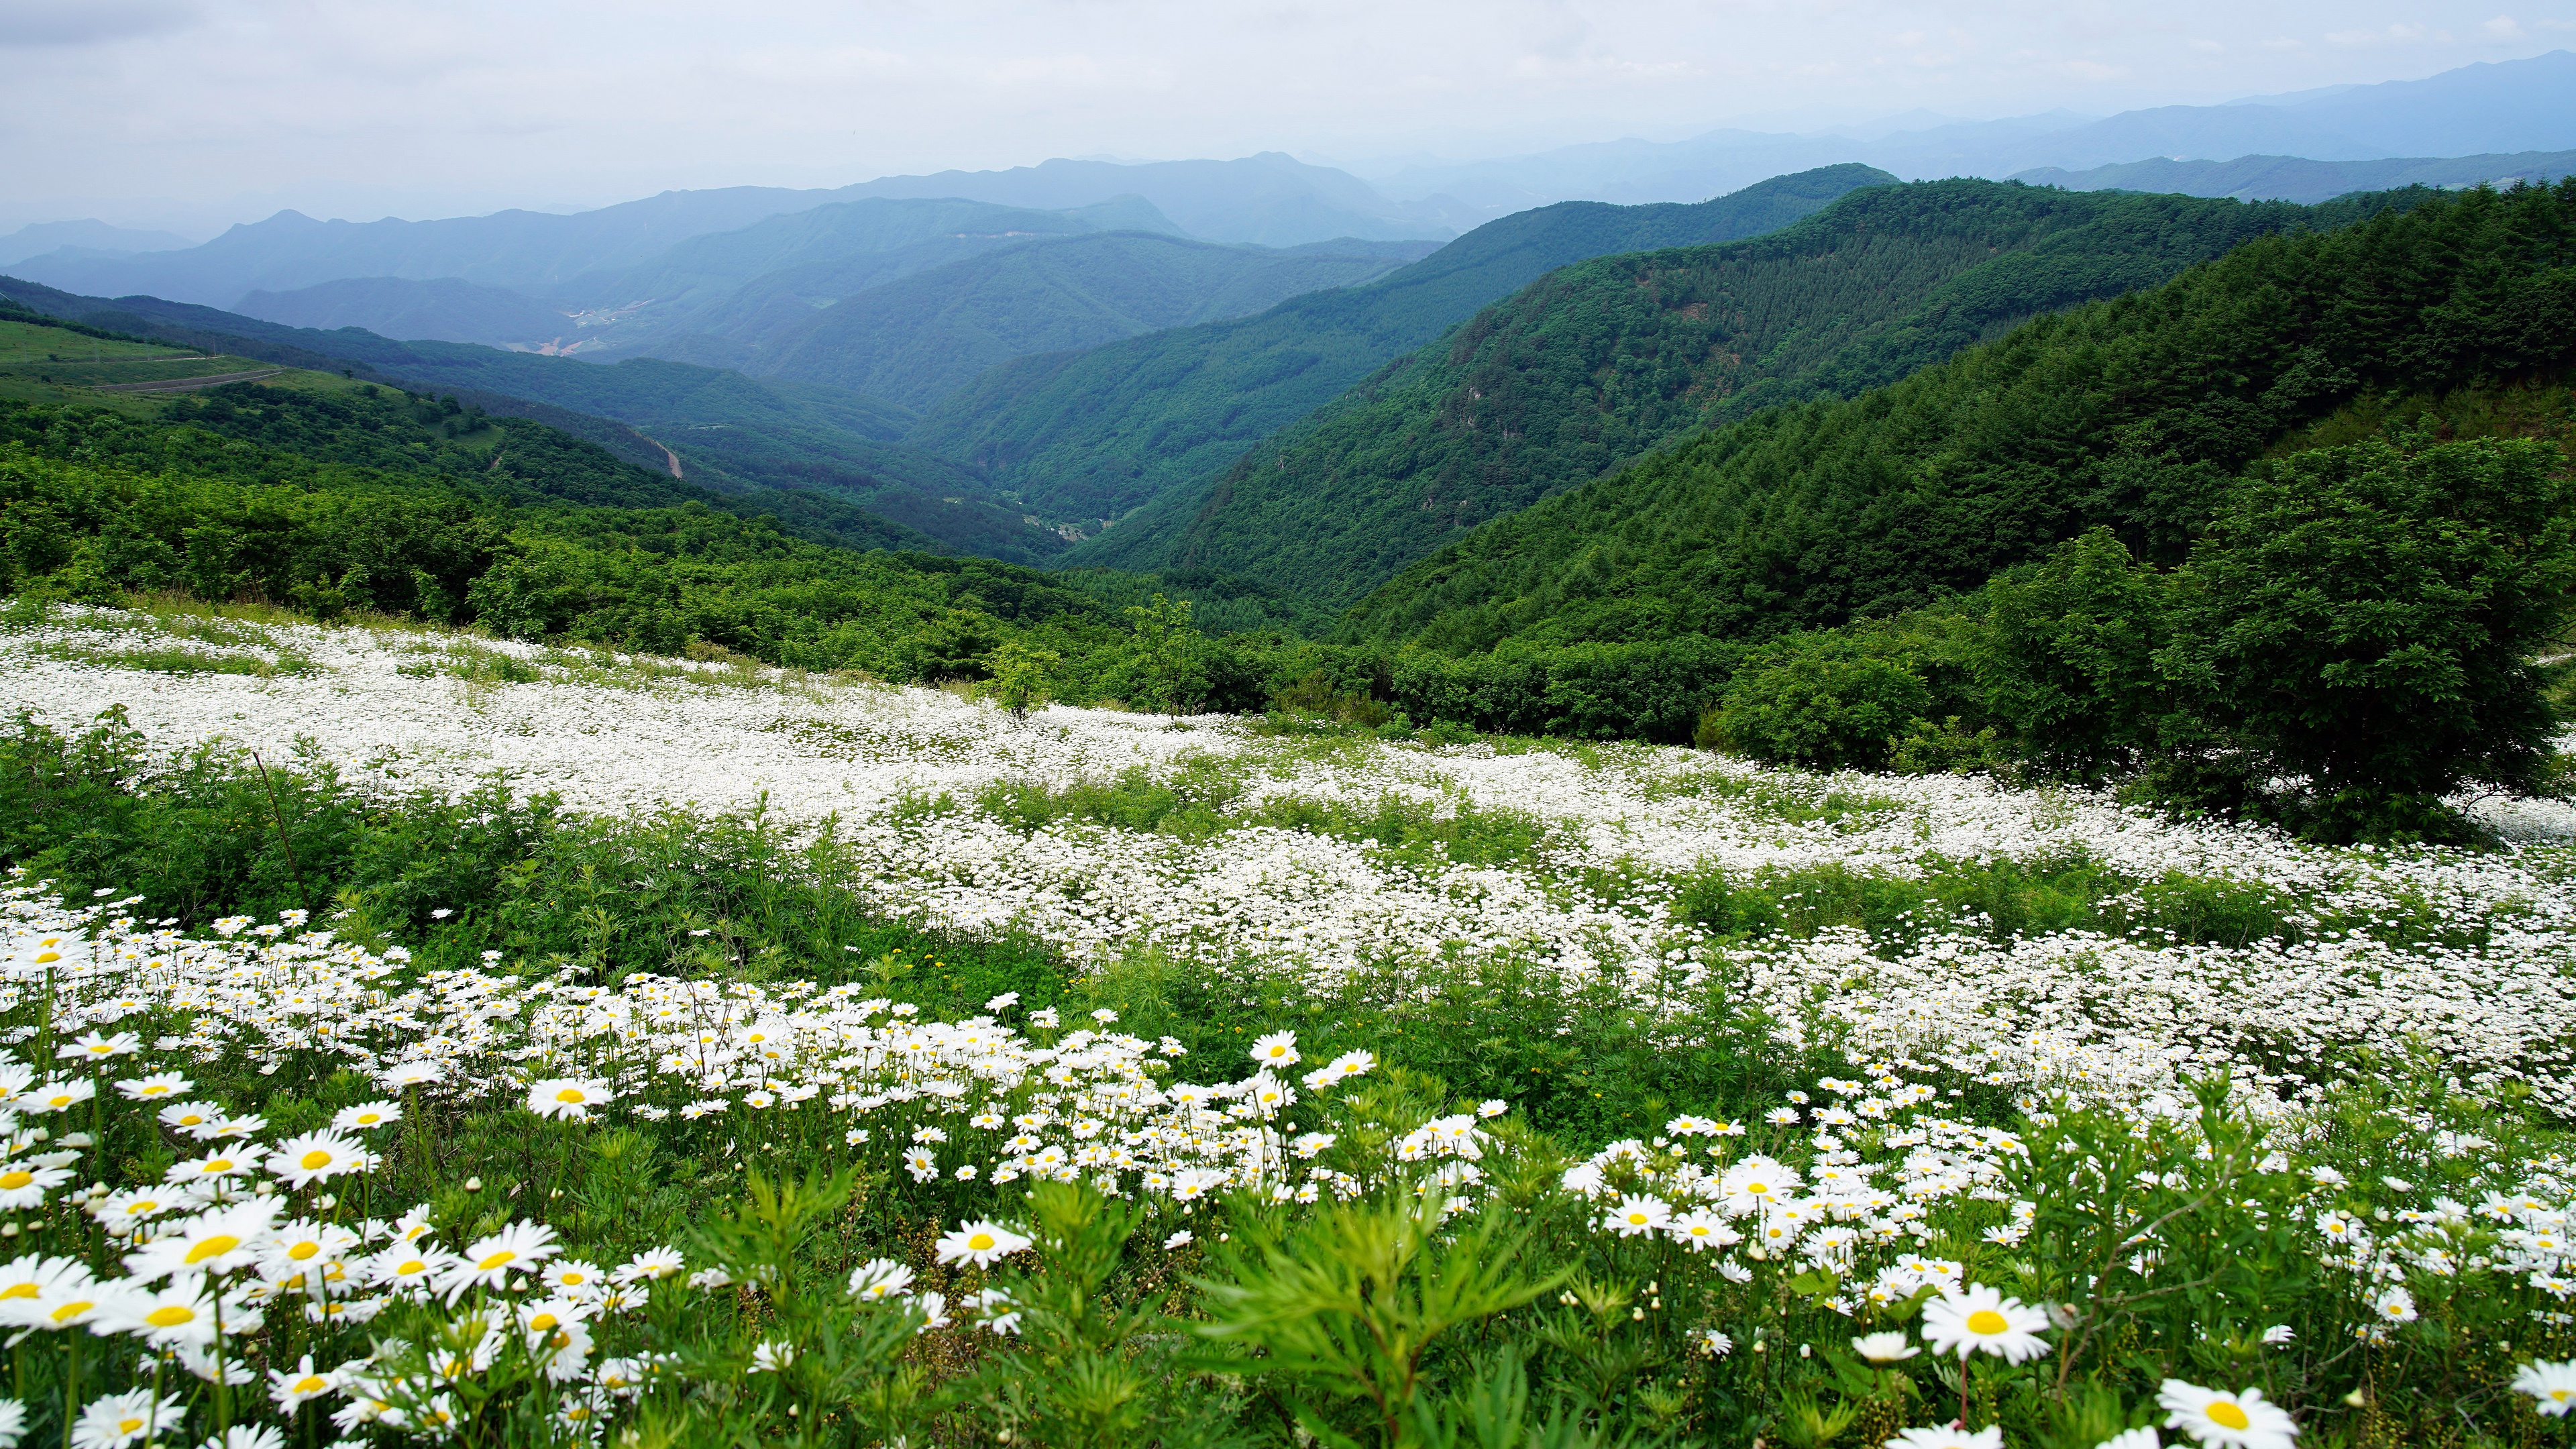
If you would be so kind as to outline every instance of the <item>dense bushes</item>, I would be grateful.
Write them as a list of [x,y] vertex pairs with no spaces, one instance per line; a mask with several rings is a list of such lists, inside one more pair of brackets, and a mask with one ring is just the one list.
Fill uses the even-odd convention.
[[2536,658],[2576,614],[2576,493],[2560,451],[2542,441],[2482,439],[2408,447],[2376,441],[2299,453],[2257,468],[2183,566],[2166,574],[2134,560],[2106,530],[2086,534],[1951,608],[1789,639],[1765,649],[1736,677],[1710,727],[1725,744],[1767,760],[1874,767],[1937,718],[1993,729],[2018,764],[2038,775],[2095,781],[2144,770],[2141,791],[2180,804],[2264,814],[2325,838],[2430,838],[2459,831],[2440,798],[2473,783],[2526,792],[2548,786],[2556,721]]
[[1709,718],[1703,743],[1720,743],[1759,758],[1825,769],[1883,769],[1898,737],[1924,716],[1932,697],[1921,676],[1906,665],[1830,638],[1799,642],[1741,672],[1728,689],[1724,705]]
[[2334,231],[2261,238],[2163,285],[2039,319],[1898,382],[1844,401],[1781,407],[1702,434],[1642,463],[1537,502],[1412,565],[1344,620],[1342,638],[1468,650],[1516,637],[1638,639],[1700,632],[1758,639],[1931,605],[2100,525],[2164,568],[2181,563],[2241,475],[2288,436],[2362,400],[2546,372],[2576,359],[2576,178],[2552,186],[2460,194]]

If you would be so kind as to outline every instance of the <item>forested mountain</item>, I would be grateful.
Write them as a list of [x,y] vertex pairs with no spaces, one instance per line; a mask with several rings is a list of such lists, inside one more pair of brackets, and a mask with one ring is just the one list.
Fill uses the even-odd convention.
[[0,293],[44,313],[130,333],[302,367],[342,370],[423,391],[450,393],[495,413],[524,413],[601,444],[626,460],[668,467],[675,459],[687,479],[718,489],[819,490],[887,517],[948,547],[1005,559],[1041,560],[1062,551],[1062,540],[998,501],[980,478],[950,462],[891,443],[912,416],[896,405],[841,390],[783,381],[759,382],[734,372],[642,358],[610,366],[465,344],[393,341],[363,331],[294,329],[208,308],[144,297],[84,298],[1,277]]
[[2359,399],[2527,374],[2576,361],[2576,180],[2551,187],[2424,196],[2340,230],[2282,229],[2159,287],[2046,316],[1887,388],[1762,412],[1494,523],[1416,563],[1346,616],[1344,638],[1448,649],[1704,635],[1759,638],[1927,604],[2099,524],[2148,561],[2176,561],[2245,468],[2298,429]]
[[1042,238],[1114,231],[1177,233],[1179,229],[1141,197],[1121,196],[1097,204],[1060,210],[1039,210],[963,200],[863,198],[768,218],[745,228],[691,238],[636,267],[589,272],[546,290],[544,295],[568,312],[582,312],[584,351],[611,357],[647,351],[691,362],[705,359],[670,350],[672,340],[708,338],[749,345],[808,322],[815,309],[917,272]]
[[1700,204],[1623,208],[1590,203],[1555,205],[1493,221],[1372,285],[1295,298],[1257,317],[1172,330],[1078,353],[1030,356],[993,369],[951,395],[906,440],[916,446],[976,465],[1050,517],[1114,519],[1165,491],[1226,467],[1242,449],[1310,412],[1381,366],[1554,267],[1608,253],[1756,235],[1790,223],[1856,188],[1894,180],[1867,167],[1845,166],[1776,178]]
[[2468,65],[2425,78],[2202,105],[2145,108],[2103,117],[2064,111],[1971,122],[1932,117],[1844,134],[1800,134],[1727,129],[1668,144],[1631,139],[1573,146],[1527,156],[1409,168],[1373,178],[1381,190],[1395,197],[1448,196],[1474,206],[1511,210],[1569,197],[1631,203],[1710,195],[1764,176],[1832,162],[1865,162],[1908,179],[2011,176],[2041,167],[2081,170],[2149,158],[2214,158],[2272,155],[2348,160],[2401,156],[2465,156],[2576,148],[2576,53],[2561,50],[2526,59]]
[[2273,199],[2312,203],[2357,192],[2420,186],[2460,188],[2481,184],[2508,185],[2516,181],[2548,182],[2576,172],[2576,150],[2439,158],[2401,158],[2355,161],[2324,161],[2292,156],[2246,155],[2230,161],[2180,160],[2162,157],[2077,171],[2039,167],[2010,179],[2080,191],[2112,189],[2255,200]]
[[2292,205],[2049,191],[2009,183],[1960,180],[1861,190],[1782,232],[1716,246],[1621,254],[1558,270],[1488,310],[1195,488],[1175,491],[1074,556],[1115,567],[1216,567],[1319,600],[1347,604],[1440,544],[1684,434],[1778,404],[1881,386],[2038,313],[2151,285],[2262,234],[2320,219]]
[[[863,670],[898,681],[983,677],[994,649],[1016,644],[1047,664],[1054,685],[1086,700],[1137,688],[1140,663],[1123,607],[1161,593],[1208,598],[1208,613],[1250,629],[1271,622],[1260,590],[1222,580],[1176,581],[1093,573],[1067,578],[991,560],[908,551],[924,540],[818,494],[721,494],[623,463],[579,440],[524,420],[491,418],[447,400],[325,374],[294,372],[174,398],[109,395],[36,404],[0,397],[0,594],[114,604],[122,591],[182,590],[214,602],[255,598],[328,620],[358,609],[482,626],[511,637],[601,642],[671,653],[709,643],[776,663]],[[37,326],[0,319],[0,355],[16,349]],[[1259,677],[1234,687],[1246,706],[1264,697]]]
[[[689,238],[743,229],[765,219],[863,199],[952,200],[1044,212],[1103,207],[1128,214],[1097,223],[1103,229],[1179,229],[1212,240],[1284,247],[1348,236],[1376,239],[1445,239],[1458,229],[1439,220],[1438,207],[1386,201],[1354,176],[1268,153],[1229,161],[1198,160],[1131,165],[1063,160],[1007,171],[882,178],[826,191],[752,187],[677,192],[567,215],[520,211],[434,220],[320,221],[289,210],[233,229],[202,245],[145,256],[109,256],[78,249],[45,253],[22,263],[17,274],[64,290],[109,295],[148,293],[202,305],[229,306],[251,290],[289,291],[337,279],[386,276],[418,280],[452,277],[548,299],[579,277],[639,268]],[[1140,196],[1159,221],[1149,220],[1132,203]]]
[[148,293],[199,305],[228,306],[251,289],[290,290],[347,277],[459,278],[480,284],[530,292],[596,269],[637,265],[692,236],[744,227],[762,218],[843,199],[830,192],[757,187],[680,191],[570,215],[510,210],[479,217],[431,220],[321,221],[290,211],[238,226],[197,247],[126,258],[52,254],[18,264],[17,275],[65,290],[109,294]]
[[1026,354],[1094,347],[1139,334],[1264,311],[1292,296],[1366,282],[1422,256],[1433,244],[1417,242],[1328,242],[1287,249],[1236,247],[1140,232],[1033,241],[889,282],[807,315],[799,325],[748,344],[736,364],[757,375],[828,384],[926,409],[989,367]]
[[699,363],[730,354],[713,336],[752,346],[810,321],[815,310],[856,292],[929,268],[1040,238],[1120,230],[1178,232],[1152,205],[1132,196],[1067,211],[1039,211],[963,201],[862,199],[767,218],[741,229],[692,237],[638,265],[604,268],[514,291],[455,278],[368,277],[335,280],[287,291],[251,290],[231,310],[290,326],[358,326],[391,338],[543,345],[543,350],[592,356],[655,355]]
[[1281,152],[1269,152],[1228,160],[1201,159],[1131,163],[1057,158],[1032,166],[982,172],[946,171],[931,175],[886,177],[845,188],[847,196],[950,197],[1045,209],[1085,205],[1122,193],[1142,196],[1191,235],[1217,241],[1284,247],[1343,237],[1384,240],[1444,239],[1456,232],[1436,203],[1393,203],[1347,172],[1305,164]]
[[288,292],[251,291],[234,308],[239,314],[291,327],[324,330],[359,327],[385,337],[456,342],[549,342],[571,327],[568,316],[514,292],[448,278],[425,281],[382,277],[338,280]]

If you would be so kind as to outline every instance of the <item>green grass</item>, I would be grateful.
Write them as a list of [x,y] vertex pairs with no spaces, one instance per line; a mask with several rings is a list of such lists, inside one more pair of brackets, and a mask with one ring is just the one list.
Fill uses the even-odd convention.
[[176,675],[223,674],[267,679],[299,677],[324,671],[324,667],[296,653],[281,653],[273,658],[255,654],[218,652],[177,644],[154,645],[123,649],[103,649],[51,642],[38,645],[31,651],[41,657],[71,663]]

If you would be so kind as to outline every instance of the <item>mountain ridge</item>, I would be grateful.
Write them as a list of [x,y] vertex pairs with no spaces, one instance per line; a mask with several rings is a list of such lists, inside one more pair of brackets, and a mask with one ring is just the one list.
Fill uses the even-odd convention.
[[1848,396],[1888,383],[2040,313],[2153,285],[2263,234],[2307,224],[2312,214],[2289,204],[2052,191],[2014,183],[1961,179],[1861,189],[1783,230],[1729,243],[1603,256],[1549,273],[1247,453],[1223,474],[1164,496],[1135,520],[1076,549],[1069,562],[1124,568],[1215,568],[1324,603],[1348,603],[1444,543],[1695,431],[1813,396]]
[[1178,329],[1082,352],[1032,355],[987,371],[928,413],[906,442],[979,468],[1053,517],[1112,519],[1231,463],[1238,452],[1305,415],[1482,306],[1557,265],[1638,246],[1756,234],[1787,224],[1859,186],[1893,183],[1893,178],[1866,167],[1844,166],[1773,178],[1702,204],[1634,208],[1567,202],[1492,221],[1369,286],[1294,298],[1252,318]]

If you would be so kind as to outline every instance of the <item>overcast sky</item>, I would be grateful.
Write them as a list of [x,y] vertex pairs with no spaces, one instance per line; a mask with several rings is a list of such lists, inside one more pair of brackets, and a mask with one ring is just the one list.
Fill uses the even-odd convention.
[[1975,119],[2068,108],[2090,113],[2429,75],[2464,64],[2576,47],[2576,1],[2481,3],[2023,0],[1970,4],[1805,0],[1686,4],[1657,0],[1331,0],[1270,4],[1201,0],[697,0],[437,0],[0,0],[0,226],[87,216],[202,234],[285,207],[362,219],[605,204],[672,187],[839,184],[885,174],[1028,164],[1053,156],[1222,157],[1275,149],[1354,168],[1404,154],[1466,159],[1632,135],[1671,140],[1730,122],[1813,129],[1919,108]]

